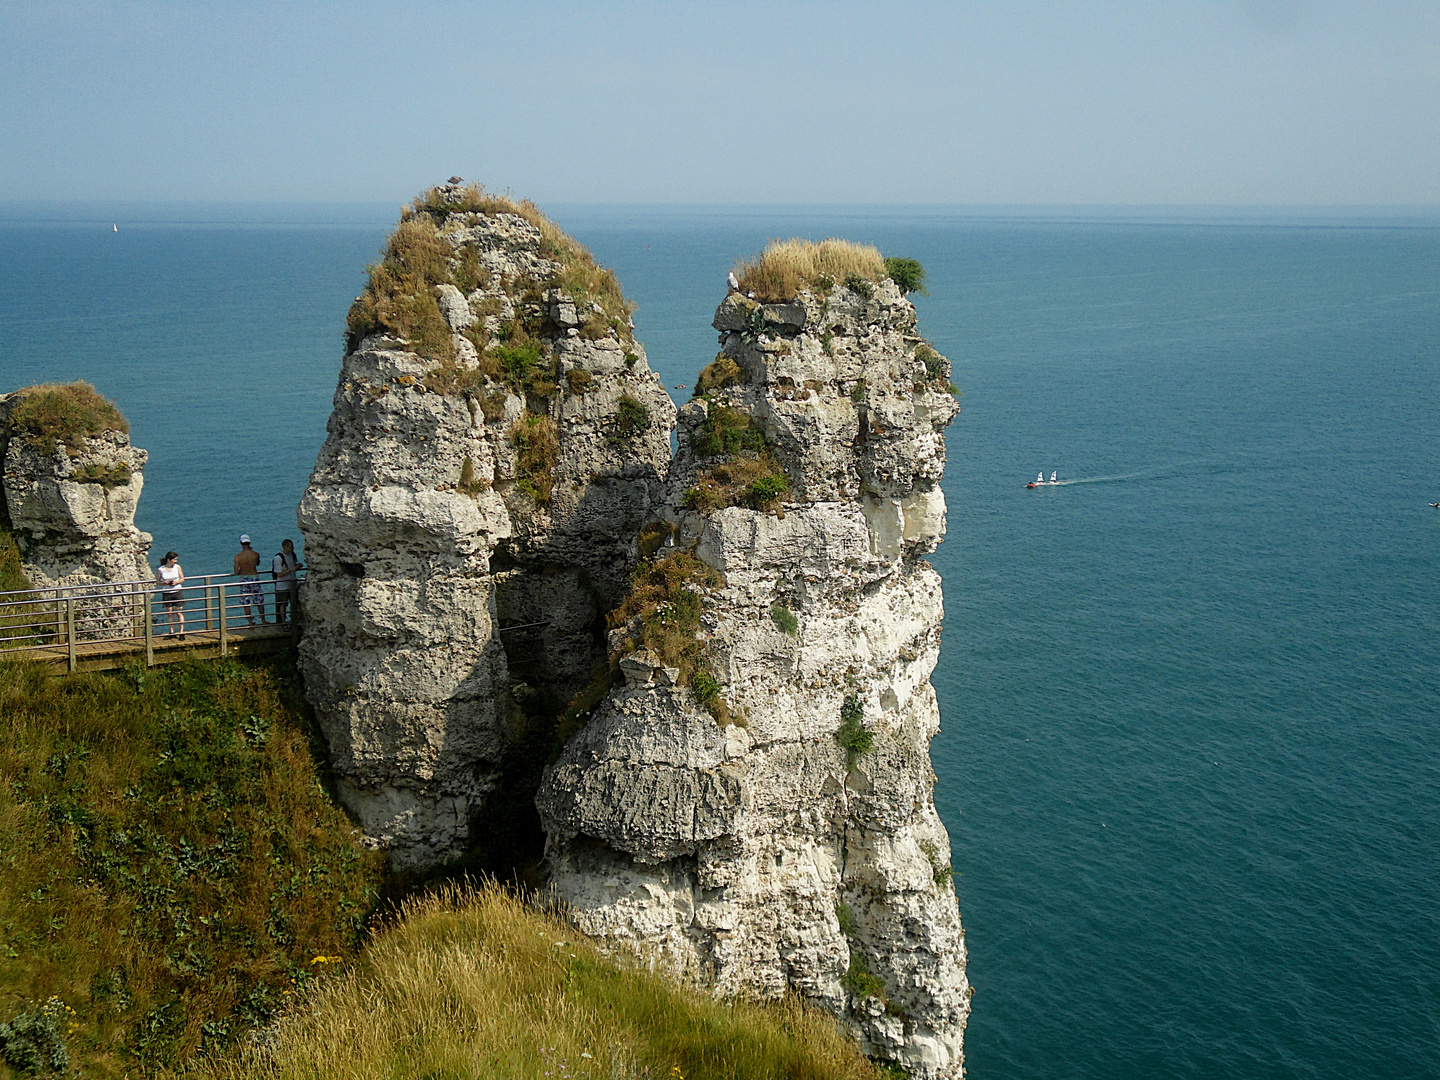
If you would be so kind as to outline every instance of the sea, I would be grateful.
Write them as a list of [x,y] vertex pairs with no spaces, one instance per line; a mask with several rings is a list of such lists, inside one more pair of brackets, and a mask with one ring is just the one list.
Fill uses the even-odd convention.
[[[1391,1080],[1440,1076],[1440,511],[1440,364],[1440,212],[1406,210],[551,206],[546,209],[618,273],[637,308],[638,336],[678,403],[717,347],[709,322],[732,264],[775,238],[845,236],[924,263],[929,294],[915,297],[922,330],[952,362],[963,411],[948,431],[948,537],[932,559],[945,581],[946,624],[936,683],[944,726],[933,744],[938,809],[950,832],[975,994],[966,1043],[968,1073],[979,1080],[1170,1078]],[[16,205],[0,206],[0,388],[84,378],[119,404],[150,457],[138,522],[192,574],[227,571],[243,530],[266,556],[297,531],[294,511],[322,441],[341,359],[343,318],[396,215],[396,206]],[[1029,491],[1025,482],[1054,470],[1061,483]]]

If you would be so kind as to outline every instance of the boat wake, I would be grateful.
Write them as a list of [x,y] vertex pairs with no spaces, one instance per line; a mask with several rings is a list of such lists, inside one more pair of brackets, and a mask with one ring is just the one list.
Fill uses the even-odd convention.
[[1030,489],[1053,487],[1159,479],[1176,471],[1182,465],[1171,465],[1150,468],[1128,473],[1091,477],[1067,478],[1061,480],[1056,472],[1051,472],[1051,479],[1045,480],[1042,475],[1025,486]]

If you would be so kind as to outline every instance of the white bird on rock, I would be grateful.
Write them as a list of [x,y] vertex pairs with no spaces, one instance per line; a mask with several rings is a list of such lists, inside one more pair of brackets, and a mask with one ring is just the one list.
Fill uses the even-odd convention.
[[739,291],[740,288],[738,280],[735,274],[732,271],[728,273],[727,282],[729,289],[733,291]]

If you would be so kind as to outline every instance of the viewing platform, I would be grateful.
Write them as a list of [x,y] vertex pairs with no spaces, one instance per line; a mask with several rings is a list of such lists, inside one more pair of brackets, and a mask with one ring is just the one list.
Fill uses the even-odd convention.
[[117,669],[138,661],[151,668],[192,658],[263,656],[293,649],[298,641],[298,588],[303,587],[303,576],[291,590],[287,623],[277,623],[274,581],[246,581],[233,574],[187,577],[178,601],[172,593],[162,593],[154,581],[107,582],[93,585],[50,587],[0,594],[0,657],[35,661],[55,673]]

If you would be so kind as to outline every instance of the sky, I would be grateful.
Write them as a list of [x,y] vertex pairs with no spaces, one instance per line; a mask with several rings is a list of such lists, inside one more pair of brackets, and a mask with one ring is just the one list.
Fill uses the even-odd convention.
[[1440,2],[1281,0],[978,2],[749,3],[371,2],[364,0],[81,2],[0,0],[0,200],[398,202],[453,174],[548,203],[662,203],[1060,205],[1440,205]]

